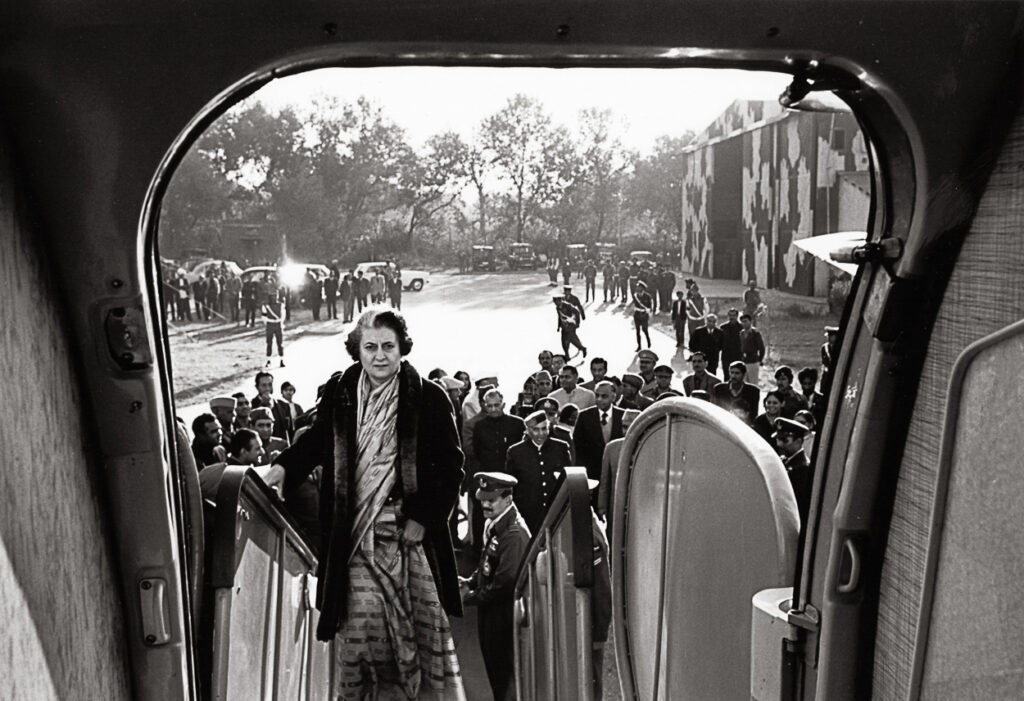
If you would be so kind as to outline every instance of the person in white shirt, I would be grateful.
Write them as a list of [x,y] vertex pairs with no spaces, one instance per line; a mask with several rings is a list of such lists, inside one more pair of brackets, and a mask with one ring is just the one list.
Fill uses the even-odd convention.
[[559,380],[561,387],[547,395],[559,402],[559,406],[569,403],[576,405],[581,411],[596,404],[594,392],[578,385],[578,371],[576,367],[569,365],[564,365],[559,372]]

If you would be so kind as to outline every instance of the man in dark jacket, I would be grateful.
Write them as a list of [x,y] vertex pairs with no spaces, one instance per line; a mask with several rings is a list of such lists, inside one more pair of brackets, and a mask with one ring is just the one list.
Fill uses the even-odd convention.
[[758,387],[745,381],[746,367],[741,361],[736,361],[729,368],[729,380],[718,384],[713,388],[711,396],[714,403],[737,416],[747,424],[752,425],[760,406],[760,391]]
[[[484,393],[482,418],[476,423],[472,433],[472,453],[475,465],[481,472],[504,472],[508,448],[524,439],[525,426],[522,419],[505,413],[506,404],[500,391],[495,388]],[[471,523],[474,543],[478,550],[483,544],[482,536],[484,519],[480,504],[471,493],[467,496],[472,500],[472,516]]]
[[553,500],[564,479],[565,468],[571,464],[569,446],[563,441],[549,437],[548,418],[543,410],[538,410],[525,419],[528,438],[510,447],[507,453],[505,472],[518,480],[517,496],[518,506],[531,532],[538,532]]
[[479,566],[471,576],[459,581],[464,604],[478,606],[478,637],[494,701],[510,701],[515,698],[514,667],[514,595],[517,573],[527,549],[531,535],[513,500],[513,489],[518,482],[513,476],[499,472],[479,472],[474,476],[479,486],[475,493],[487,517],[486,540]]
[[739,311],[735,308],[729,308],[727,315],[727,321],[719,326],[722,333],[721,365],[726,372],[731,363],[742,359],[742,350],[740,336],[742,326],[739,321]]
[[692,332],[689,345],[691,352],[703,352],[707,363],[707,370],[713,375],[718,375],[719,359],[724,343],[724,334],[717,326],[717,318],[715,314],[708,314],[705,318],[705,324]]
[[809,509],[813,479],[812,467],[803,449],[803,440],[807,433],[807,429],[801,423],[785,418],[780,418],[776,420],[776,431],[773,435],[777,447],[781,455],[796,498],[801,524],[805,524]]
[[[573,433],[573,438],[577,448],[578,463],[586,467],[589,479],[600,480],[602,459],[605,447],[608,442],[623,436],[622,417],[624,412],[622,408],[613,406],[615,395],[613,384],[608,381],[601,381],[596,385],[595,392],[596,405],[580,412]],[[596,500],[596,490],[593,495]]]
[[324,294],[326,305],[326,313],[328,319],[337,319],[337,298],[339,287],[339,280],[337,268],[332,268],[328,277],[324,282]]

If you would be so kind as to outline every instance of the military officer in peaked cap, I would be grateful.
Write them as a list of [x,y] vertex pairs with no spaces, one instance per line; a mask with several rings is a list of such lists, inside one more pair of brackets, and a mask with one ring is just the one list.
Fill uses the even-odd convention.
[[517,573],[530,539],[530,532],[513,499],[513,491],[517,484],[515,477],[501,472],[478,472],[473,476],[478,485],[475,495],[481,504],[486,518],[484,530],[484,545],[479,566],[471,576],[460,580],[463,603],[478,606],[478,635],[487,674],[495,701],[515,699],[514,666],[514,591]]
[[656,383],[654,375],[654,369],[659,359],[658,355],[650,349],[644,349],[637,354],[639,373],[644,382],[639,392],[651,399],[655,398],[651,394],[654,390]]
[[548,419],[548,426],[549,436],[563,441],[569,446],[570,458],[570,464],[575,463],[576,457],[575,441],[570,431],[558,423],[560,406],[557,400],[549,396],[536,401],[534,405],[535,410],[539,410],[544,411]]
[[565,468],[572,464],[569,447],[564,441],[549,436],[549,419],[543,410],[538,410],[526,417],[525,421],[527,437],[509,448],[506,457],[506,472],[518,480],[517,505],[532,533],[540,529],[547,511],[563,481]]
[[786,418],[778,418],[775,423],[776,430],[772,437],[775,441],[781,455],[796,498],[801,523],[806,523],[809,507],[813,477],[812,467],[803,449],[803,442],[808,430],[802,423]]

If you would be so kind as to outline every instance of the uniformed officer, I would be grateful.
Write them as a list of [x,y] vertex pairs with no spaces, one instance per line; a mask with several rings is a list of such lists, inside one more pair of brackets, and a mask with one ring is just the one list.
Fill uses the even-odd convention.
[[564,468],[572,464],[569,447],[564,441],[549,437],[549,419],[543,410],[537,410],[525,419],[527,438],[508,448],[505,472],[518,479],[517,504],[532,533],[539,530],[546,514],[564,478]]
[[535,402],[534,409],[544,411],[548,419],[548,426],[549,436],[565,442],[569,447],[571,464],[575,463],[576,459],[575,442],[570,431],[559,424],[559,414],[560,406],[557,400],[551,396],[547,396]]
[[638,373],[644,381],[644,383],[639,392],[651,399],[655,398],[657,394],[651,395],[655,392],[656,380],[654,376],[654,369],[659,359],[658,355],[650,349],[644,349],[637,354],[638,364]]
[[786,418],[778,418],[775,423],[776,431],[772,436],[775,441],[781,455],[796,498],[801,523],[806,523],[809,507],[813,477],[811,465],[803,449],[803,442],[808,430],[802,423]]
[[484,531],[485,543],[478,568],[470,577],[459,579],[464,604],[478,606],[478,635],[487,674],[495,701],[515,699],[513,605],[516,576],[530,539],[530,531],[513,501],[513,489],[518,482],[513,476],[499,472],[478,472],[474,476],[479,486],[475,494],[482,506],[486,520]]

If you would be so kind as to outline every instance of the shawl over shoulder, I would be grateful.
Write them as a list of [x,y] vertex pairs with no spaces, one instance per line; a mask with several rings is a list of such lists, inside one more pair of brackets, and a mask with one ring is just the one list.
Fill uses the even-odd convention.
[[[399,372],[398,451],[399,478],[403,492],[402,515],[420,523],[427,529],[423,543],[442,605],[449,615],[462,615],[455,558],[447,521],[456,503],[463,477],[463,459],[451,404],[443,390],[431,381],[424,382],[410,363],[403,361]],[[319,513],[323,547],[319,558],[317,604],[321,612],[317,630],[319,640],[331,640],[345,621],[348,587],[347,561],[350,549],[354,491],[353,480],[355,463],[357,384],[363,367],[357,363],[330,378],[317,409],[314,425],[275,461],[286,469],[285,494],[296,488],[317,465],[323,465]]]

